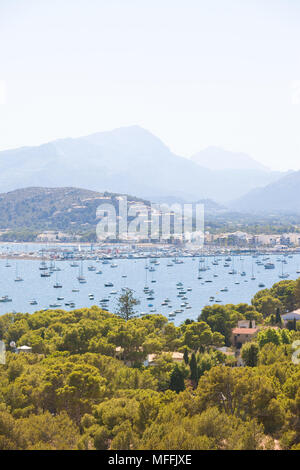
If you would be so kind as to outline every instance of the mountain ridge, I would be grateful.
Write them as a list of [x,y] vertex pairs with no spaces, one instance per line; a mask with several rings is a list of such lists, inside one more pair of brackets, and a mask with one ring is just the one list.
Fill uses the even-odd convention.
[[229,151],[219,147],[214,146],[210,146],[206,148],[195,154],[191,158],[191,160],[204,167],[213,170],[251,170],[270,171],[270,169],[253,158],[247,154],[242,152],[235,152]]
[[257,188],[252,190],[242,197],[230,203],[229,206],[233,209],[245,212],[258,213],[274,212],[277,213],[300,213],[300,207],[299,203],[300,199],[300,171],[293,172],[281,178],[277,181],[262,188]]
[[157,137],[139,126],[129,126],[106,132],[95,133],[78,138],[60,139],[33,147],[23,147],[0,152],[0,191],[5,192],[24,187],[38,186],[49,187],[84,187],[94,191],[105,190],[110,192],[132,194],[147,199],[173,196],[190,202],[200,199],[212,199],[222,204],[239,197],[255,187],[265,185],[279,178],[281,173],[253,170],[221,170],[215,171],[205,168],[190,160],[175,154]]

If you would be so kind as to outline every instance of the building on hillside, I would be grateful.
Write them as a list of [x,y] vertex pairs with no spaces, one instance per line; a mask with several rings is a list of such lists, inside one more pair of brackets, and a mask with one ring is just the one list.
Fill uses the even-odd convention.
[[231,341],[232,345],[237,348],[239,349],[243,346],[242,345],[254,339],[257,334],[259,330],[258,328],[237,327],[232,330]]
[[17,353],[23,352],[28,353],[28,352],[32,352],[32,348],[26,345],[21,346],[16,348]]
[[300,321],[300,309],[297,310],[289,313],[288,313],[281,315],[282,320],[284,324],[285,327],[289,321],[293,321],[296,320],[296,322]]
[[239,320],[238,323],[237,327],[240,328],[256,328],[256,324],[255,320]]
[[[184,354],[179,352],[164,352],[160,354],[170,355],[173,361],[173,362],[180,363],[184,360]],[[159,354],[148,354],[147,357],[146,361],[144,362],[144,366],[153,366],[157,365],[156,359],[161,355]]]
[[40,233],[37,237],[37,241],[46,242],[69,241],[68,240],[73,240],[73,236],[67,233],[56,231],[46,231],[42,233]]

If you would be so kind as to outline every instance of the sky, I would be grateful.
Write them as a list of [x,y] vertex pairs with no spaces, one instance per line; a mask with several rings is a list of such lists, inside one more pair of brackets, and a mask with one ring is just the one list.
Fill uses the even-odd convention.
[[27,145],[36,145],[60,138],[80,136],[130,125],[140,125],[159,137],[176,154],[188,157],[211,145],[238,152],[245,152],[274,170],[300,169],[300,0],[52,0],[0,0],[0,150]]

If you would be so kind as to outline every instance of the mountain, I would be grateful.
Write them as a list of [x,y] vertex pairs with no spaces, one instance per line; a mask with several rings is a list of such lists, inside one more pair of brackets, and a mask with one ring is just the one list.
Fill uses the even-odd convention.
[[199,152],[191,157],[191,160],[203,167],[213,170],[248,170],[269,171],[269,169],[255,160],[251,157],[245,153],[241,153],[231,152],[218,147],[211,146]]
[[[205,208],[205,212],[213,212],[213,213],[222,211],[222,212],[227,210],[226,207],[225,207],[220,204],[219,204],[211,199],[202,199],[197,201],[193,201],[194,204],[203,204]],[[179,204],[181,205],[188,204],[189,202],[181,198],[179,198],[171,196],[165,196],[167,197],[152,198],[151,203],[164,204],[171,205],[175,204]]]
[[246,212],[259,213],[278,213],[282,212],[300,214],[300,170],[287,175],[276,182],[265,187],[253,190],[244,196],[231,203],[230,207],[235,210]]
[[[12,229],[45,230],[49,229],[53,230],[72,231],[76,232],[94,229],[98,221],[96,217],[97,209],[101,203],[105,204],[111,202],[116,209],[120,194],[103,193],[82,189],[70,187],[58,188],[53,188],[31,187],[0,194],[0,229]],[[143,200],[135,197],[127,196],[127,200],[132,203],[139,202],[149,205],[149,202]]]
[[5,192],[24,187],[38,186],[43,187],[84,187],[95,191],[104,190],[116,193],[126,193],[149,199],[173,196],[189,201],[201,199],[212,199],[223,204],[239,197],[256,187],[265,185],[279,178],[281,174],[259,170],[221,170],[215,171],[202,167],[193,161],[176,155],[159,139],[149,132],[138,126],[131,126],[74,139],[70,138],[53,141],[37,147],[26,147],[0,152],[0,190]]

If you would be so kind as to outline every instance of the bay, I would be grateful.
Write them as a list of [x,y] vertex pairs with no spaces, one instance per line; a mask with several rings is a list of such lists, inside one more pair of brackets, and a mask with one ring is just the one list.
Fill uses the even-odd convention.
[[[71,267],[71,261],[56,261],[55,266],[60,269],[47,278],[41,278],[40,260],[9,260],[10,267],[6,267],[6,260],[0,260],[0,297],[7,295],[13,301],[0,303],[0,315],[9,312],[33,312],[47,308],[51,305],[58,304],[65,310],[72,309],[64,303],[74,302],[77,309],[94,305],[100,305],[100,300],[105,298],[109,300],[105,305],[110,312],[116,313],[118,298],[126,287],[133,289],[135,297],[142,303],[135,309],[140,313],[157,313],[167,316],[176,310],[184,310],[171,320],[178,325],[188,318],[196,320],[204,306],[214,304],[217,300],[220,304],[250,302],[255,293],[260,289],[259,284],[263,283],[267,289],[280,280],[279,276],[283,271],[290,274],[289,279],[299,278],[300,254],[294,254],[292,258],[275,255],[270,255],[256,259],[251,256],[235,256],[228,267],[224,267],[225,257],[217,257],[218,261],[212,257],[206,257],[200,265],[211,269],[199,273],[202,279],[198,279],[199,258],[181,258],[183,264],[176,264],[169,258],[157,258],[157,265],[142,259],[121,259],[113,260],[106,264],[89,260],[82,261],[82,271],[87,282],[81,285],[77,279],[80,267]],[[264,263],[274,263],[276,269],[265,269],[264,265],[257,265],[257,260]],[[144,292],[145,286],[154,291],[152,295]],[[22,278],[24,282],[14,282],[17,275]],[[233,262],[237,274],[228,274],[233,268]],[[62,289],[53,287],[56,282],[62,285]],[[107,282],[113,283],[112,287],[104,287]],[[37,305],[30,305],[30,300],[36,300]],[[97,271],[91,271],[87,268],[92,265]],[[178,298],[180,287],[184,293]],[[255,280],[251,280],[252,276],[253,267]],[[286,260],[282,270],[282,259]],[[222,292],[223,288],[228,288],[228,292]],[[93,294],[94,299],[90,299],[89,294]],[[100,269],[103,274],[96,274]],[[71,291],[79,288],[79,292]],[[161,305],[167,299],[166,305]],[[56,299],[63,296],[63,300]],[[151,266],[155,271],[150,271]]]

